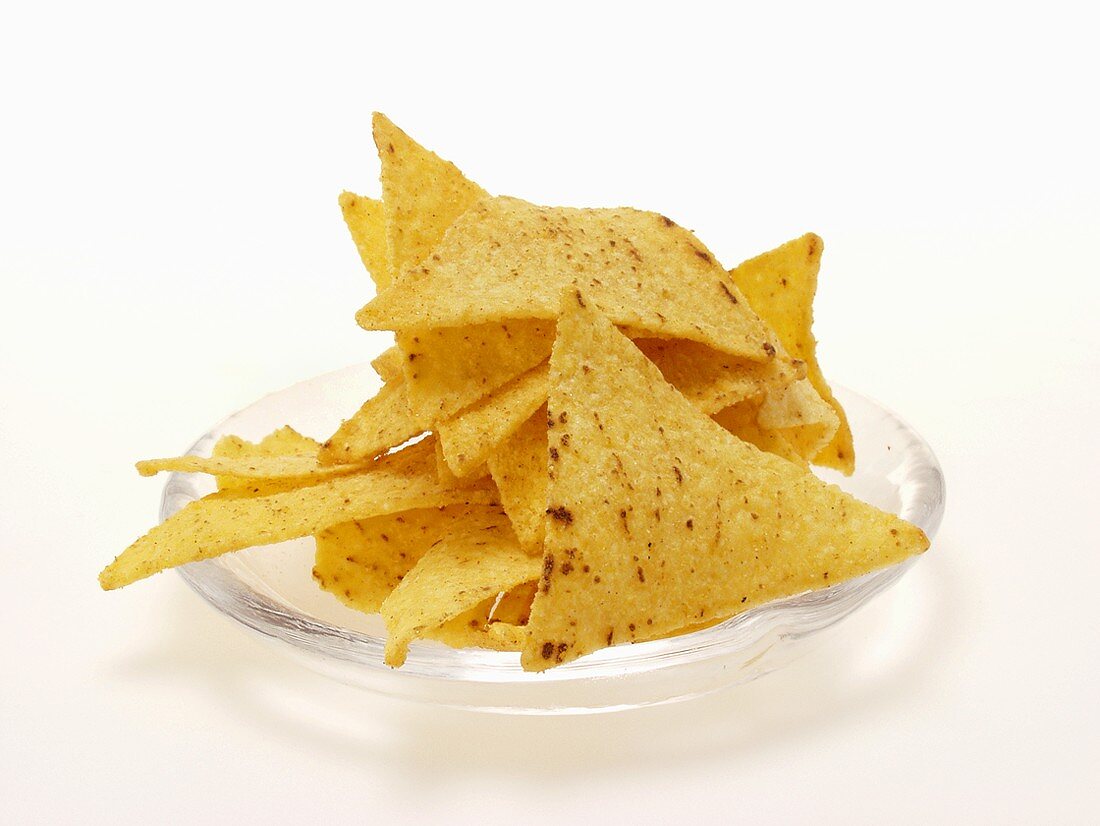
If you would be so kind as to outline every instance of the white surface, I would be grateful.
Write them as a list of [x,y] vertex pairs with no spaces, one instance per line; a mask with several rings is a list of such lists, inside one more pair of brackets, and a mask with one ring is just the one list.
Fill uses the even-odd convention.
[[[602,14],[589,5],[385,16],[355,7],[288,14],[268,8],[24,4],[0,21],[0,279],[3,576],[0,610],[7,636],[0,710],[0,821],[279,822],[439,818],[472,823],[559,822],[597,812],[605,821],[1088,822],[1100,804],[1097,472],[1100,407],[1100,229],[1095,28],[1056,2],[1026,13],[962,8],[779,10],[721,20],[680,4]],[[357,360],[367,340],[351,317],[370,292],[334,202],[341,187],[375,191],[368,116],[378,107],[490,189],[548,202],[655,207],[691,227],[729,265],[812,228],[827,240],[817,319],[827,373],[899,409],[936,447],[948,477],[948,513],[934,549],[894,591],[841,626],[797,665],[747,687],[691,703],[592,719],[499,718],[408,706],[358,693],[303,671],[212,612],[170,574],[111,595],[98,592],[95,573],[154,519],[160,484],[133,473],[133,459],[176,452],[213,422],[266,391]]]

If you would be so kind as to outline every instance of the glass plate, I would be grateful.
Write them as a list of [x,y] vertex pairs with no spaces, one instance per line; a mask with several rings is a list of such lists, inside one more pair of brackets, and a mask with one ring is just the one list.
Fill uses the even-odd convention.
[[[315,543],[308,538],[242,551],[182,567],[179,571],[188,584],[215,608],[266,637],[313,669],[349,684],[395,697],[484,711],[549,714],[608,711],[686,699],[752,680],[791,661],[804,647],[803,640],[842,619],[899,579],[915,559],[830,588],[761,606],[707,629],[670,639],[615,646],[537,675],[521,671],[518,654],[473,649],[455,650],[434,642],[413,643],[405,667],[392,669],[383,664],[384,629],[379,616],[353,611],[316,585],[311,576]],[[855,438],[859,467],[850,479],[828,470],[819,474],[859,498],[916,523],[932,538],[942,518],[945,493],[942,471],[928,444],[901,419],[877,403],[848,389],[835,389],[848,413]],[[379,387],[379,379],[367,363],[314,378],[265,397],[211,429],[189,451],[207,456],[217,438],[232,433],[254,441],[286,423],[311,436],[325,438]],[[210,476],[173,473],[165,487],[161,509],[162,520],[215,488]]]

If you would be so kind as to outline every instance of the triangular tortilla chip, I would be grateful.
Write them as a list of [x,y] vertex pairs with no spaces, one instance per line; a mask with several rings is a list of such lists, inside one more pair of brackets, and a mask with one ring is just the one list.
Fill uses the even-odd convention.
[[463,213],[479,200],[488,196],[482,188],[465,177],[456,166],[423,147],[395,125],[385,115],[375,112],[373,118],[373,135],[381,163],[381,179],[389,255],[394,273],[399,277],[406,268],[423,260],[439,242],[447,228]]
[[548,437],[547,408],[543,404],[536,412],[490,454],[488,462],[489,470],[499,490],[501,503],[509,517],[514,531],[523,546],[531,551],[541,547],[543,540],[548,487],[547,462],[549,448]]
[[[402,364],[410,407],[417,421],[426,428],[471,404],[547,358],[553,341],[553,325],[529,320],[517,320],[506,325],[497,322],[423,331],[399,331],[397,341],[406,358]],[[374,115],[374,135],[382,167],[382,184],[390,251],[394,273],[400,273],[426,259],[458,217],[488,194],[453,165],[423,147],[382,115]]]
[[815,463],[837,469],[847,474],[854,472],[855,460],[851,431],[844,411],[833,395],[816,359],[816,340],[812,332],[813,315],[812,307],[816,290],[823,244],[821,238],[810,233],[738,265],[730,274],[754,310],[775,332],[783,346],[793,358],[806,361],[808,379],[816,391],[834,410],[839,420],[838,430],[825,447],[812,458]]
[[640,641],[668,635],[688,625],[728,616],[762,603],[859,576],[924,550],[929,543],[919,528],[857,500],[794,465],[735,438],[685,400],[635,346],[599,314],[568,297],[551,361],[550,420],[558,437],[558,458],[549,461],[548,528],[542,581],[533,606],[522,660],[525,670],[543,670],[620,641]]
[[343,422],[335,433],[322,445],[319,455],[322,464],[343,464],[364,462],[402,444],[424,431],[414,420],[407,402],[403,378],[399,377],[383,385],[375,396],[365,402],[353,416]]
[[741,296],[726,272],[693,234],[659,214],[630,209],[582,209],[538,206],[515,198],[497,197],[478,201],[456,220],[430,255],[415,269],[406,269],[398,280],[361,310],[356,319],[367,329],[445,328],[515,318],[556,319],[562,290],[575,286],[613,321],[660,338],[680,338],[706,344],[720,351],[761,362],[776,353],[768,331]]
[[429,549],[381,605],[381,612],[389,634],[385,649],[385,661],[392,666],[400,666],[405,660],[409,643],[423,634],[504,591],[537,578],[541,569],[541,559],[521,550],[504,513],[486,513],[482,519],[456,526]]
[[554,337],[554,323],[527,318],[461,327],[398,333],[397,339],[405,355],[403,366],[410,409],[417,421],[427,428],[457,413],[536,366],[548,358]]
[[249,547],[275,543],[317,533],[333,524],[412,509],[453,504],[495,504],[499,496],[491,482],[460,487],[440,484],[435,471],[435,438],[429,438],[377,460],[365,471],[332,479],[304,488],[257,497],[226,497],[220,493],[192,502],[129,546],[100,575],[101,586],[110,591],[165,569]]
[[436,430],[447,463],[453,473],[460,477],[467,476],[483,465],[495,448],[510,435],[541,406],[545,404],[548,395],[549,365],[544,363],[449,419],[439,422]]
[[313,577],[323,589],[329,591],[351,608],[368,613],[378,612],[385,599],[433,544],[459,527],[492,518],[492,512],[500,514],[500,507],[480,505],[453,505],[440,508],[417,509],[334,525],[316,534],[316,554]]
[[383,206],[380,201],[345,191],[338,198],[345,222],[362,260],[378,289],[386,287],[393,280],[389,265]]

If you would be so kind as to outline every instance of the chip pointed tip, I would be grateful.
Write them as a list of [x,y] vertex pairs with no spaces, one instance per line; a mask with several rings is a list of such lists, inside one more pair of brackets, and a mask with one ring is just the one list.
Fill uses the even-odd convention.
[[115,570],[115,562],[102,569],[98,576],[98,581],[102,590],[107,591],[116,590],[124,584],[119,579]]
[[808,232],[800,239],[804,242],[807,252],[807,257],[812,260],[815,259],[820,259],[824,248],[824,241],[820,236],[812,232]]
[[407,658],[408,648],[408,642],[403,640],[397,640],[391,632],[387,640],[384,651],[384,663],[392,668],[401,668],[405,663]]
[[374,313],[372,308],[373,300],[365,305],[356,312],[355,317],[356,322],[362,329],[370,331],[378,329],[376,325]]
[[372,114],[372,132],[375,144],[380,157],[385,153],[393,153],[395,149],[394,141],[401,143],[405,141],[411,141],[410,137],[387,116],[383,113],[376,111]]

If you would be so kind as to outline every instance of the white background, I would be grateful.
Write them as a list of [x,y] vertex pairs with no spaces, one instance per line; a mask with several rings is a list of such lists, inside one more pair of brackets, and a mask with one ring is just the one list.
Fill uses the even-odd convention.
[[[844,7],[778,7],[719,16],[683,2],[611,9],[564,3],[400,10],[188,4],[27,4],[0,13],[0,464],[3,652],[0,662],[0,821],[385,822],[434,818],[473,823],[601,821],[942,822],[1088,822],[1100,807],[1100,657],[1097,422],[1100,417],[1100,228],[1095,27],[1067,5]],[[372,292],[335,206],[339,190],[377,191],[368,117],[378,108],[490,189],[548,203],[646,206],[691,226],[728,266],[811,229],[827,241],[816,323],[827,374],[900,410],[938,450],[948,481],[948,514],[932,550],[899,586],[830,633],[806,659],[755,684],[695,702],[594,718],[524,720],[418,707],[359,693],[304,671],[206,607],[171,573],[109,595],[97,590],[96,571],[154,521],[161,483],[136,477],[132,460],[181,451],[210,424],[274,388],[360,360],[372,344],[351,317]]]

